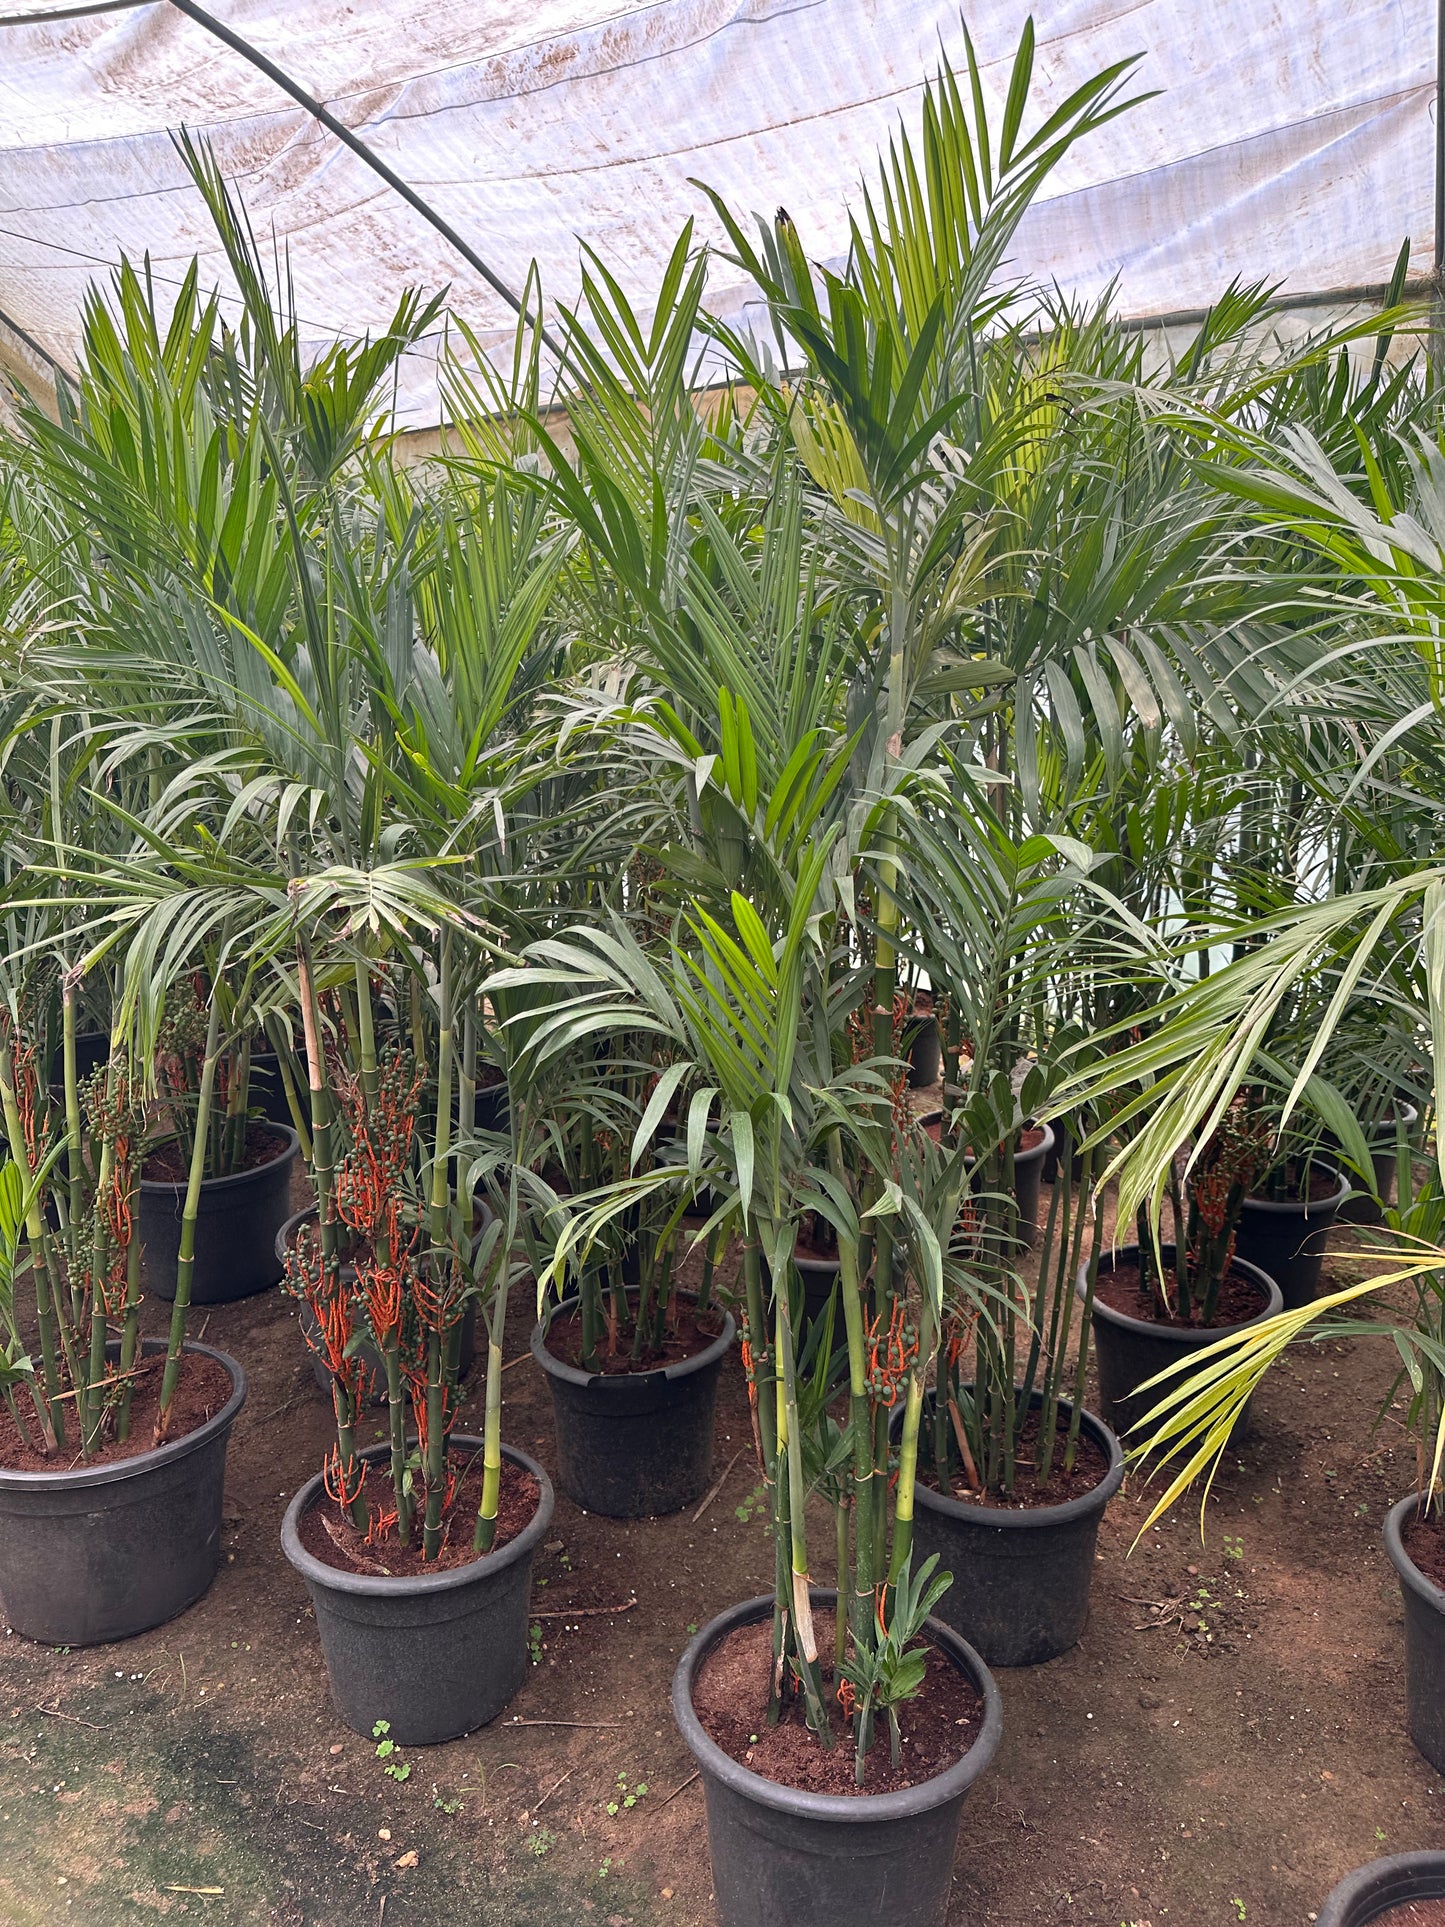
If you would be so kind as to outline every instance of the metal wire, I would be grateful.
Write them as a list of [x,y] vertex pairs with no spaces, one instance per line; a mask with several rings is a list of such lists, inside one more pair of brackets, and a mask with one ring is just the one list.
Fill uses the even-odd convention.
[[[534,321],[520,299],[458,232],[424,197],[381,159],[359,136],[274,62],[193,0],[164,0],[255,67],[315,119],[419,213],[441,235],[524,322]],[[90,0],[87,5],[18,15],[0,15],[0,27],[39,24],[52,20],[96,15],[159,3],[155,0]],[[539,316],[534,319],[543,341],[560,360],[565,352]]]

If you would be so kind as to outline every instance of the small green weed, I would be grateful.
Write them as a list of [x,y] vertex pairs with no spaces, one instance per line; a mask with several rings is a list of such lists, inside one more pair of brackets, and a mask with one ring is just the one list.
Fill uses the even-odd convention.
[[621,1810],[630,1810],[648,1793],[648,1786],[645,1781],[639,1782],[634,1786],[630,1786],[625,1774],[619,1773],[617,1780],[617,1791],[615,1797],[607,1803],[606,1810],[610,1816],[616,1816]]
[[545,1856],[557,1843],[558,1835],[549,1829],[541,1828],[533,1832],[524,1843],[526,1851],[538,1858]]
[[390,1722],[378,1719],[373,1726],[373,1737],[377,1742],[375,1750],[377,1758],[384,1762],[383,1771],[396,1782],[403,1783],[411,1776],[411,1765],[396,1758],[396,1744],[390,1737]]
[[763,1502],[766,1490],[761,1484],[756,1486],[735,1509],[735,1516],[742,1523],[746,1524],[750,1522],[755,1512]]
[[528,1647],[531,1664],[535,1666],[542,1664],[543,1654],[542,1629],[540,1624],[534,1624],[529,1627],[528,1636]]

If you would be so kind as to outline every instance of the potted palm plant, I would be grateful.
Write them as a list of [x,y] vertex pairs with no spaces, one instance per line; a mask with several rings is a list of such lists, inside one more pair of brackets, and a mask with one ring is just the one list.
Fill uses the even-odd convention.
[[282,1275],[275,1251],[278,1234],[289,1213],[291,1183],[300,1148],[298,1132],[253,1105],[251,1035],[256,1026],[253,1014],[238,1007],[223,979],[211,992],[226,1009],[213,1098],[204,1138],[198,1135],[198,1104],[208,1001],[204,977],[182,982],[173,990],[158,1038],[157,1077],[159,1092],[140,1180],[139,1223],[146,1286],[157,1298],[175,1299],[180,1232],[189,1170],[199,1151],[204,1173],[196,1214],[194,1303],[230,1303],[273,1287]]
[[[206,1591],[219,1561],[222,1487],[229,1434],[246,1396],[245,1376],[234,1359],[185,1338],[200,1176],[198,1155],[192,1162],[181,1232],[177,1290],[168,1340],[140,1339],[141,1282],[138,1196],[146,1126],[144,1088],[122,1050],[81,1083],[76,1074],[74,1031],[67,1025],[65,1109],[54,1106],[36,1072],[37,1057],[11,1007],[0,1043],[0,1096],[9,1148],[10,1246],[4,1295],[6,1402],[11,1428],[0,1462],[0,1595],[13,1628],[54,1645],[84,1645],[131,1635],[172,1618]],[[15,1300],[15,1245],[23,1241],[34,1302],[22,1321]],[[217,1021],[209,1022],[199,1114],[204,1124],[214,1082]],[[39,1365],[23,1347],[22,1324],[38,1333]]]
[[1077,1285],[1081,1296],[1089,1298],[1102,1406],[1118,1433],[1127,1433],[1149,1406],[1138,1389],[1174,1362],[1212,1345],[1223,1333],[1271,1318],[1282,1309],[1282,1293],[1267,1272],[1237,1256],[1237,1229],[1243,1202],[1268,1156],[1262,1124],[1243,1102],[1227,1113],[1194,1161],[1187,1183],[1170,1182],[1175,1239],[1161,1244],[1143,1219],[1135,1242],[1111,1253],[1097,1252]]
[[[534,1330],[530,1348],[551,1389],[562,1488],[585,1510],[618,1518],[672,1513],[698,1500],[709,1482],[713,1452],[713,1418],[720,1370],[736,1334],[732,1315],[713,1301],[707,1276],[698,1292],[684,1292],[675,1278],[694,1239],[682,1229],[686,1200],[643,1194],[632,1212],[614,1221],[585,1251],[576,1251],[569,1269],[576,1286],[547,1308]],[[628,1154],[644,1117],[678,1087],[678,1078],[646,1069],[644,1105],[594,1079],[590,1102],[569,1101],[565,1107],[577,1125],[563,1148],[577,1150],[577,1170],[569,1185],[579,1209],[593,1190],[608,1195],[628,1176]],[[638,1168],[645,1177],[652,1160],[644,1156]],[[493,981],[492,994],[501,998],[504,987]]]
[[[312,1597],[335,1703],[348,1723],[367,1733],[383,1718],[394,1741],[423,1745],[458,1736],[495,1717],[525,1677],[531,1561],[552,1513],[552,1488],[541,1466],[500,1439],[501,1326],[517,1262],[517,1197],[476,1230],[475,1171],[455,1119],[456,1024],[452,930],[441,936],[432,1023],[413,1026],[410,998],[392,1000],[393,1021],[373,1004],[372,963],[362,958],[354,978],[360,1062],[354,1074],[325,1045],[319,996],[302,991],[318,1208],[286,1249],[287,1287],[304,1303],[311,1346],[326,1367],[337,1429],[325,1466],[293,1497],[282,1526],[282,1547]],[[490,1336],[483,1436],[457,1431],[462,1324],[472,1300],[487,1310]],[[356,1432],[376,1374],[385,1393],[387,1438],[375,1447],[359,1448]],[[433,1138],[423,1146],[416,1131],[425,1086]]]
[[[1044,837],[1017,844],[962,770],[951,786],[964,807],[915,815],[909,831],[908,886],[900,893],[927,958],[931,981],[948,987],[949,1058],[956,1063],[959,1020],[969,1029],[969,1063],[950,1090],[952,1106],[932,1130],[941,1146],[959,1147],[969,1166],[968,1193],[953,1238],[982,1288],[981,1297],[949,1308],[937,1334],[933,1390],[926,1401],[914,1532],[921,1555],[936,1553],[955,1581],[937,1610],[993,1664],[1026,1664],[1051,1659],[1077,1642],[1087,1617],[1098,1525],[1123,1476],[1123,1454],[1109,1424],[1083,1409],[1092,1292],[1086,1302],[1074,1364],[1075,1278],[1095,1275],[1102,1230],[1093,1193],[1094,1150],[1056,1172],[1041,1233],[1036,1286],[1022,1277],[1024,1254],[1041,1231],[1025,1215],[1031,1200],[1020,1180],[1020,1121],[1038,1108],[1077,1036],[1069,1025],[1036,1035],[1034,1062],[1025,1057],[1026,1014],[1043,1002],[1051,974],[1066,967],[1075,928],[1068,909],[1079,884]],[[1034,1200],[1045,1141],[1033,1146]]]
[[[948,1309],[985,1298],[954,1240],[973,1158],[957,1141],[919,1152],[897,1100],[908,1068],[893,1055],[908,817],[949,792],[934,752],[1011,673],[956,637],[988,544],[941,443],[967,403],[985,294],[1031,193],[1072,141],[1117,110],[1125,64],[1078,90],[1035,139],[1021,138],[1034,41],[1026,28],[1011,79],[1010,108],[998,140],[948,72],[932,91],[922,159],[902,161],[855,230],[847,275],[818,278],[785,214],[754,244],[714,196],[735,259],[762,290],[780,341],[802,348],[809,372],[784,393],[743,340],[714,325],[754,394],[775,455],[759,502],[757,454],[702,426],[678,379],[698,300],[681,245],[669,280],[670,304],[648,333],[595,276],[586,300],[612,304],[599,332],[625,359],[620,376],[600,350],[576,396],[576,453],[551,449],[552,488],[636,614],[632,649],[664,687],[650,713],[677,811],[659,838],[674,910],[661,934],[633,928],[622,907],[529,948],[527,959],[561,994],[554,1035],[648,1033],[689,1091],[684,1150],[579,1210],[559,1244],[559,1268],[644,1195],[710,1196],[743,1230],[740,1324],[777,1561],[773,1596],[739,1605],[700,1631],[675,1677],[673,1710],[704,1777],[719,1915],[727,1927],[943,1917],[963,1794],[987,1764],[1000,1730],[995,1690],[980,1658],[932,1613],[947,1591],[934,1562],[913,1560],[917,1479],[926,1385]],[[847,1421],[829,1419],[824,1338],[803,1340],[797,1234],[821,1217],[836,1238]],[[835,1494],[836,1595],[813,1586],[808,1493]],[[983,151],[987,192],[943,205],[918,184],[963,177]],[[736,464],[735,488],[693,507],[706,452]],[[815,584],[842,568],[849,593],[825,611]],[[937,1755],[922,1737],[942,1707],[953,1738]],[[690,503],[659,547],[664,504]],[[800,513],[805,489],[822,504],[815,535]],[[645,1116],[630,1153],[640,1163],[655,1132]]]

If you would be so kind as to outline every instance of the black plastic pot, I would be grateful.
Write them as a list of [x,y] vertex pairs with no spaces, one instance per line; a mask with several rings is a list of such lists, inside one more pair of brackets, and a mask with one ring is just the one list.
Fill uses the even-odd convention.
[[[309,1344],[317,1329],[315,1318],[308,1304],[303,1299],[297,1306],[298,1320],[307,1339],[312,1362],[313,1375],[319,1387],[330,1394],[331,1377],[322,1359]],[[301,1226],[318,1218],[318,1207],[313,1204],[287,1218],[277,1232],[275,1246],[277,1259],[283,1273],[290,1244]],[[464,1376],[475,1360],[476,1305],[474,1300],[468,1302],[462,1320],[458,1361],[459,1376]],[[376,1380],[373,1396],[378,1403],[386,1398],[384,1372],[380,1356],[370,1343],[363,1342],[358,1353]],[[343,1265],[340,1273],[345,1280],[354,1281],[355,1274],[353,1266]],[[480,1208],[484,1215],[481,1230],[490,1222],[493,1214],[484,1203]]]
[[1067,1123],[1061,1120],[1054,1127],[1054,1141],[1044,1157],[1041,1168],[1041,1177],[1043,1182],[1051,1185],[1056,1182],[1061,1165],[1065,1159],[1069,1160],[1070,1176],[1077,1180],[1081,1174],[1081,1160],[1074,1149],[1072,1133]]
[[[1037,1128],[1043,1132],[1039,1143],[1027,1149],[1014,1149],[1014,1195],[1017,1207],[1019,1237],[1029,1249],[1036,1245],[1039,1232],[1041,1186],[1046,1164],[1055,1160],[1056,1133],[1050,1124],[1036,1125],[1032,1119],[1026,1119],[1020,1128],[1021,1134]],[[916,1121],[924,1127],[943,1123],[944,1111],[938,1110],[923,1114]],[[950,1088],[948,1095],[950,1101],[956,1101],[959,1093]]]
[[[288,1216],[291,1178],[300,1145],[292,1127],[269,1122],[266,1129],[286,1142],[280,1154],[263,1165],[228,1176],[203,1181],[197,1217],[191,1303],[202,1305],[229,1303],[263,1292],[278,1283],[284,1267],[276,1254],[277,1234]],[[186,1183],[141,1179],[139,1225],[143,1245],[146,1287],[153,1296],[173,1301]]]
[[[1278,1284],[1258,1265],[1236,1258],[1232,1269],[1244,1273],[1258,1285],[1266,1302],[1257,1316],[1238,1325],[1203,1328],[1182,1328],[1141,1320],[1112,1308],[1095,1295],[1092,1314],[1092,1339],[1100,1392],[1100,1415],[1120,1438],[1164,1396],[1168,1387],[1159,1387],[1139,1397],[1136,1388],[1181,1358],[1277,1314],[1284,1306]],[[1130,1244],[1100,1258],[1099,1275],[1137,1262],[1138,1247]],[[1234,1437],[1241,1438],[1248,1421],[1248,1405],[1235,1426]],[[1165,1243],[1160,1249],[1166,1267],[1172,1263],[1174,1246]],[[1085,1279],[1082,1273],[1076,1287],[1081,1300],[1085,1295]]]
[[1043,1135],[1041,1141],[1030,1149],[1016,1149],[1014,1156],[1014,1188],[1019,1217],[1019,1235],[1030,1249],[1038,1242],[1041,1182],[1045,1162],[1054,1148],[1055,1138],[1053,1127],[1047,1124],[1036,1126],[1026,1120],[1025,1129],[1041,1128]]
[[656,1516],[678,1511],[703,1494],[711,1467],[714,1414],[721,1363],[735,1337],[732,1315],[723,1312],[723,1331],[704,1350],[689,1358],[654,1369],[619,1375],[594,1374],[567,1364],[547,1351],[546,1338],[551,1322],[571,1316],[580,1306],[576,1296],[560,1301],[533,1330],[530,1349],[551,1387],[558,1454],[558,1481],[565,1494],[586,1511],[622,1518]]
[[[953,1573],[953,1583],[938,1604],[936,1615],[970,1643],[989,1665],[1016,1666],[1043,1663],[1071,1649],[1082,1635],[1087,1619],[1098,1528],[1106,1507],[1123,1480],[1124,1464],[1120,1442],[1108,1427],[1085,1410],[1080,1427],[1103,1452],[1108,1468],[1098,1485],[1081,1496],[1058,1505],[1012,1509],[979,1505],[947,1496],[920,1481],[915,1489],[914,1565],[937,1553],[941,1570]],[[1073,1406],[1064,1400],[1059,1407],[1061,1429],[1067,1427]],[[896,1437],[903,1416],[899,1410],[892,1426]],[[1037,1410],[1043,1401],[1037,1391],[1030,1402]],[[932,1414],[933,1394],[927,1395],[926,1412]]]
[[1399,1501],[1387,1515],[1384,1528],[1385,1547],[1399,1577],[1404,1605],[1407,1730],[1415,1746],[1437,1771],[1445,1773],[1445,1593],[1420,1571],[1403,1546],[1402,1531],[1421,1499],[1416,1493]]
[[[107,1064],[110,1054],[110,1037],[108,1032],[100,1031],[79,1032],[76,1037],[76,1059],[78,1080],[83,1081],[97,1069]],[[59,1091],[63,1102],[65,1068],[63,1046],[53,1052],[50,1065],[48,1080],[52,1088]]]
[[1236,1258],[1257,1266],[1275,1280],[1281,1291],[1285,1308],[1296,1309],[1312,1302],[1317,1295],[1329,1231],[1350,1192],[1349,1179],[1335,1167],[1316,1159],[1311,1168],[1337,1180],[1333,1195],[1311,1203],[1245,1198],[1236,1235]]
[[938,1083],[942,1075],[942,1044],[939,1026],[930,1002],[915,1004],[914,1014],[905,1023],[902,1036],[903,1054],[909,1062],[909,1088],[916,1090],[929,1088]]
[[[950,1628],[930,1619],[927,1636],[972,1681],[984,1700],[983,1728],[965,1756],[939,1776],[907,1790],[854,1797],[806,1792],[767,1780],[728,1756],[707,1734],[692,1707],[693,1683],[708,1652],[731,1632],[770,1617],[773,1601],[767,1596],[733,1607],[705,1626],[686,1649],[673,1680],[673,1715],[703,1778],[718,1927],[931,1927],[941,1927],[946,1911],[963,1799],[994,1759],[1002,1734],[1002,1701],[996,1684],[980,1656]],[[831,1613],[836,1595],[820,1590],[813,1595],[816,1611]]]
[[510,1116],[509,1092],[505,1081],[492,1084],[479,1084],[476,1092],[475,1121],[477,1128],[495,1132],[505,1131],[509,1128]]
[[[301,1515],[322,1496],[322,1475],[311,1478],[289,1505],[280,1531],[284,1553],[306,1584],[319,1630],[334,1704],[350,1728],[370,1736],[377,1720],[389,1721],[391,1740],[400,1745],[436,1744],[471,1732],[500,1714],[522,1685],[528,1666],[527,1633],[533,1556],[551,1521],[554,1499],[547,1473],[527,1455],[503,1443],[503,1458],[536,1478],[540,1495],[535,1516],[519,1536],[484,1559],[440,1573],[405,1577],[353,1574],[315,1559],[300,1541]],[[453,1434],[452,1452],[472,1456],[482,1451],[481,1439]],[[385,1464],[390,1449],[384,1444],[365,1449],[362,1458]]]
[[[277,1056],[271,1051],[253,1052],[250,1060],[248,1093],[251,1110],[260,1112],[268,1121],[290,1127],[293,1121]],[[302,1085],[297,1093],[304,1119],[309,1115],[309,1089]]]
[[[804,1292],[804,1320],[810,1323],[824,1314],[840,1274],[840,1264],[837,1258],[800,1256],[795,1252],[794,1263],[802,1281]],[[835,1331],[841,1327],[841,1303],[836,1316]]]
[[[1398,1165],[1395,1127],[1392,1119],[1369,1129],[1366,1134],[1373,1167],[1373,1191],[1366,1191],[1351,1178],[1352,1190],[1338,1211],[1338,1221],[1376,1226],[1383,1221],[1383,1206],[1395,1203],[1398,1186]],[[1416,1107],[1406,1104],[1401,1106],[1407,1142],[1413,1142],[1413,1134],[1419,1115]]]
[[1331,1891],[1317,1917],[1316,1927],[1366,1927],[1392,1908],[1414,1901],[1445,1897],[1445,1852],[1427,1850],[1398,1854],[1376,1860],[1355,1871]]
[[[0,1470],[0,1600],[12,1630],[49,1645],[80,1647],[126,1638],[156,1627],[184,1611],[207,1590],[218,1567],[225,1460],[231,1427],[247,1396],[241,1365],[223,1353],[198,1343],[187,1343],[186,1353],[217,1359],[231,1375],[232,1394],[217,1414],[193,1432],[130,1458],[99,1466],[35,1472]],[[164,1340],[145,1340],[143,1355],[164,1354]]]

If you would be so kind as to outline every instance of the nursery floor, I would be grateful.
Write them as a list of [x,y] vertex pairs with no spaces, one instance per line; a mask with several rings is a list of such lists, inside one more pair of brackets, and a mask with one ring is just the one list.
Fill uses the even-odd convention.
[[[667,1712],[671,1670],[692,1628],[725,1604],[768,1588],[770,1563],[758,1516],[741,1369],[734,1357],[725,1378],[716,1442],[721,1492],[703,1514],[627,1525],[581,1515],[560,1493],[534,1602],[541,1643],[528,1685],[504,1720],[465,1741],[403,1755],[413,1770],[401,1785],[333,1713],[306,1595],[279,1552],[283,1503],[320,1461],[330,1418],[286,1299],[277,1294],[196,1317],[193,1329],[244,1361],[251,1391],[231,1444],[224,1565],[207,1599],[168,1628],[121,1645],[71,1653],[0,1640],[0,1921],[98,1927],[158,1917],[298,1927],[709,1927],[712,1918],[701,1792]],[[1180,1514],[1127,1557],[1144,1508],[1127,1488],[1103,1528],[1091,1623],[1079,1649],[1047,1667],[1002,1673],[1006,1732],[1000,1756],[965,1810],[950,1919],[958,1927],[1227,1927],[1303,1927],[1346,1869],[1383,1853],[1445,1843],[1445,1788],[1404,1737],[1400,1597],[1380,1542],[1381,1517],[1412,1476],[1396,1421],[1369,1431],[1390,1364],[1379,1342],[1357,1340],[1300,1353],[1258,1396],[1256,1434],[1221,1476],[1201,1546],[1196,1510]],[[548,1395],[527,1355],[527,1307],[521,1305],[508,1345],[506,1436],[554,1465]]]

